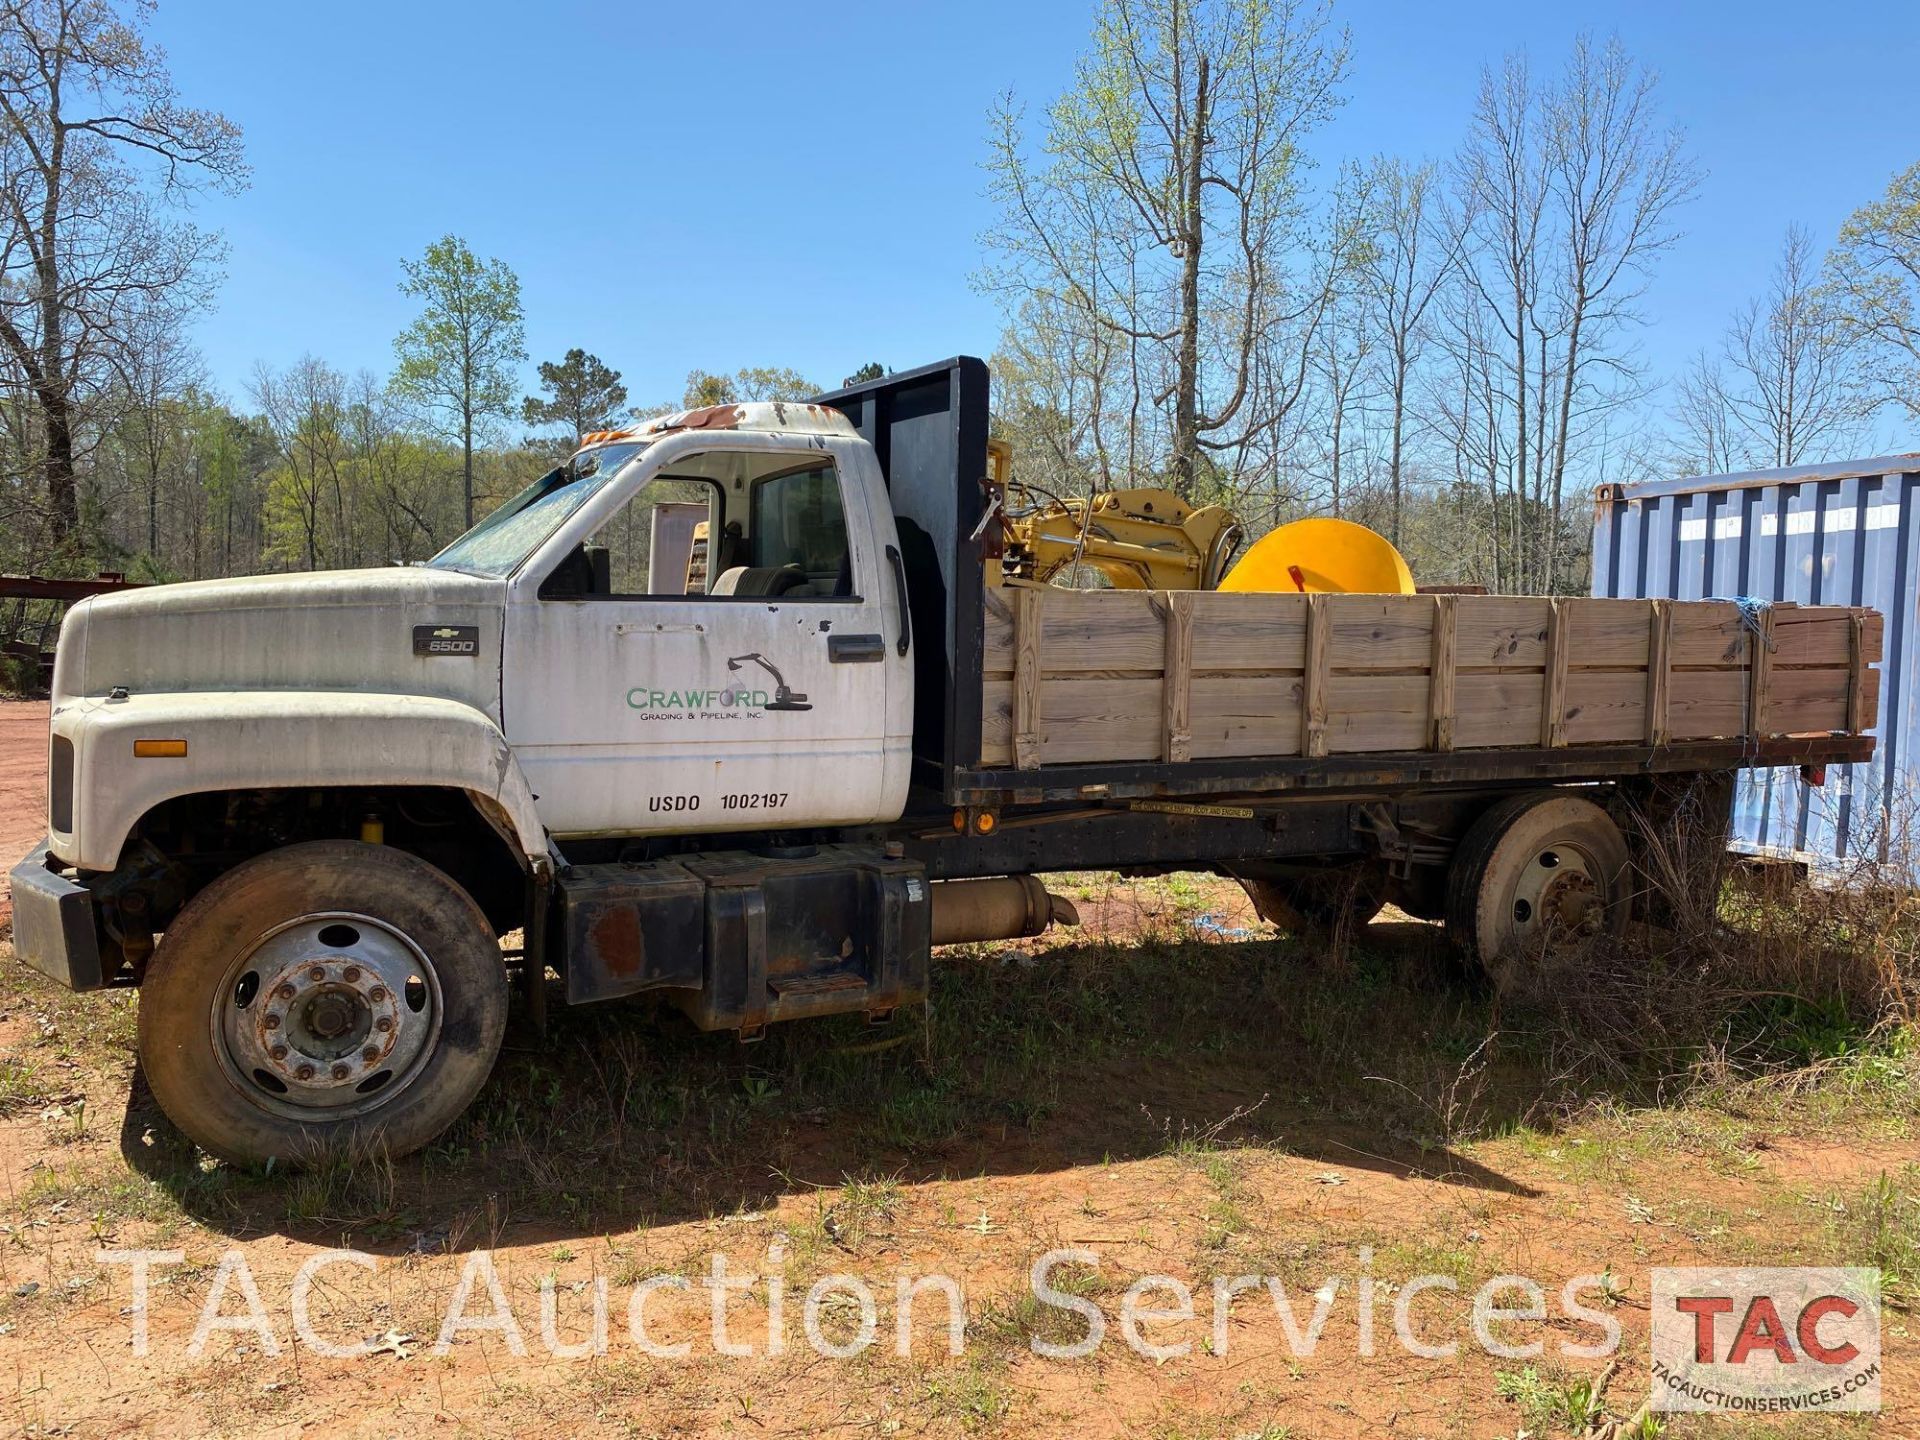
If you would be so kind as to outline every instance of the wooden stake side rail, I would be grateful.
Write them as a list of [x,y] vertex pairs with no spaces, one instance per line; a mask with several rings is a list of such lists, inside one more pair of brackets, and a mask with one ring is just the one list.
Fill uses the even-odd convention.
[[1752,625],[1731,602],[1456,595],[1309,595],[1065,590],[1017,587],[987,590],[983,655],[981,765],[987,769],[1150,761],[1169,763],[1241,758],[1636,745],[1659,747],[1702,741],[1863,732],[1877,723],[1883,624],[1878,612],[1844,607],[1769,606]]

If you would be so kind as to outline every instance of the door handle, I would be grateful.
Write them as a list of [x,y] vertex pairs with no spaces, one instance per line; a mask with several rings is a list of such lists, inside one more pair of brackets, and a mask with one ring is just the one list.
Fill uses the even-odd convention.
[[898,595],[899,615],[899,637],[897,643],[898,654],[904,656],[908,653],[911,642],[911,620],[906,573],[901,554],[896,546],[888,545],[885,552],[892,568]]
[[831,634],[828,638],[829,659],[831,663],[864,663],[881,661],[884,657],[885,646],[883,636],[878,634]]

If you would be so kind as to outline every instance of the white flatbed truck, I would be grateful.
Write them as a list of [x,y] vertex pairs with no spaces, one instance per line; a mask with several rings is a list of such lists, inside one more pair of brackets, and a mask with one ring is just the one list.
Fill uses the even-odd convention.
[[378,1134],[395,1154],[426,1144],[469,1104],[497,1058],[515,971],[540,1021],[551,969],[574,1005],[659,991],[705,1028],[756,1038],[772,1021],[850,1011],[880,1019],[924,996],[933,944],[1033,934],[1071,911],[1033,878],[1040,871],[1210,869],[1244,881],[1265,910],[1336,906],[1363,920],[1386,898],[1449,924],[1466,948],[1490,962],[1548,928],[1609,932],[1624,922],[1635,891],[1622,817],[1703,785],[1722,807],[1738,768],[1865,759],[1878,698],[1879,617],[1843,608],[1729,616],[1727,606],[1524,598],[1039,591],[1002,578],[983,363],[962,357],[799,404],[722,405],[600,435],[425,566],[175,584],[83,601],[64,622],[53,683],[48,840],[12,872],[18,958],[75,990],[139,985],[139,1057],[164,1112],[209,1152],[248,1163]]

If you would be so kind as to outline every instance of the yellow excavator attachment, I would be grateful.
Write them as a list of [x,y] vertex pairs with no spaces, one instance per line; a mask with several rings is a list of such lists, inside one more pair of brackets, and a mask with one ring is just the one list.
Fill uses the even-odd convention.
[[[1286,593],[1415,593],[1415,583],[1403,558],[1386,538],[1360,524],[1333,518],[1307,519],[1279,527],[1262,538],[1227,571],[1242,532],[1238,520],[1222,506],[1194,508],[1166,489],[1135,488],[1105,491],[1088,498],[1042,496],[1045,502],[1004,522],[1006,549],[993,583],[1047,584],[1078,566],[1100,572],[1113,588]],[[1005,441],[991,440],[988,447],[988,480],[1004,493],[1024,494],[1012,474],[1012,449]]]
[[1222,579],[1218,587],[1222,592],[1255,593],[1415,593],[1415,582],[1403,557],[1385,537],[1359,524],[1334,518],[1313,518],[1279,526],[1256,542]]

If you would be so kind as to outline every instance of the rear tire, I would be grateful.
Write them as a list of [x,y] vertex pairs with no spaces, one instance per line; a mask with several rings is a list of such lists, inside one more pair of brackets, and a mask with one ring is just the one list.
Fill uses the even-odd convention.
[[1629,918],[1630,864],[1626,840],[1607,813],[1588,799],[1558,790],[1520,793],[1498,802],[1477,819],[1458,846],[1449,869],[1446,924],[1455,943],[1486,970],[1502,994],[1523,992],[1548,950],[1570,943],[1587,944],[1619,937]]
[[507,1012],[507,978],[493,931],[474,899],[439,869],[405,852],[348,840],[293,845],[243,863],[198,894],[167,929],[145,976],[139,1006],[139,1055],[155,1097],[167,1116],[205,1150],[234,1162],[303,1161],[343,1148],[381,1147],[395,1156],[427,1145],[458,1117],[486,1081],[499,1051]]

